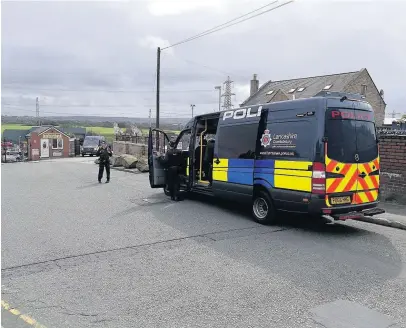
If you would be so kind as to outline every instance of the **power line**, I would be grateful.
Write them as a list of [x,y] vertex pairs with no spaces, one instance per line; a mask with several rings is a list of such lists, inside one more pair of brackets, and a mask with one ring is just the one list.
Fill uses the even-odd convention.
[[206,35],[206,33],[216,30],[237,20],[247,16],[251,14],[267,7],[278,2],[278,0],[277,0],[273,2],[254,10],[224,23],[220,25],[214,27],[210,29],[204,31],[192,37],[190,37],[182,41],[176,43],[164,48],[161,49],[164,50],[168,48],[176,46],[176,45],[184,43],[195,38],[200,37]]
[[206,69],[214,71],[222,75],[231,75],[236,76],[242,78],[240,79],[245,79],[248,77],[237,74],[234,73],[230,74],[230,72],[227,72],[220,69],[209,66],[199,63],[192,61],[188,59],[182,58],[178,56],[175,57],[187,63],[206,68]]
[[269,9],[257,14],[236,22],[235,21],[240,19],[251,14],[260,10],[270,5],[274,4],[279,1],[275,1],[266,5],[262,7],[245,14],[225,23],[200,33],[194,36],[181,41],[170,45],[161,49],[162,50],[163,50],[197,39],[202,37],[219,31],[224,29],[238,24],[251,19],[272,11],[291,3],[295,1],[293,0],[287,2],[277,6]]

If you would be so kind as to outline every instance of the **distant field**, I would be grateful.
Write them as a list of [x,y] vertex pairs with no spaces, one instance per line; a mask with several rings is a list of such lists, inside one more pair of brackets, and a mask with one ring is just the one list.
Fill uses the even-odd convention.
[[16,124],[10,124],[6,123],[8,124],[1,124],[1,133],[2,131],[2,134],[5,129],[26,130],[30,129],[32,126]]

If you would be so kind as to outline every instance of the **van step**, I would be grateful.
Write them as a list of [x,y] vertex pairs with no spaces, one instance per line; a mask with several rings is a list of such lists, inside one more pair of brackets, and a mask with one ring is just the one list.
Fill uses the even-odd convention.
[[362,212],[349,212],[351,213],[337,214],[331,216],[335,219],[334,220],[344,221],[349,220],[353,220],[362,219],[364,216]]
[[373,209],[368,209],[361,212],[366,216],[372,216],[385,213],[385,210],[378,208],[371,208]]

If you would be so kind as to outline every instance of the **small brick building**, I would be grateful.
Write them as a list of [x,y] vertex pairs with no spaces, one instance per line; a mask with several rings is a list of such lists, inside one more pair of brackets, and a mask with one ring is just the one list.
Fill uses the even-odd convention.
[[39,127],[32,131],[26,136],[28,141],[28,160],[34,160],[54,158],[69,157],[70,153],[70,137],[59,129],[55,127]]

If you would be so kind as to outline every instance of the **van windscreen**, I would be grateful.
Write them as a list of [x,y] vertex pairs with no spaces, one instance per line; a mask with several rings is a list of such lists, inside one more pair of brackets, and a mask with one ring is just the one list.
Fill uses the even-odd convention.
[[92,138],[86,137],[84,140],[83,145],[86,146],[98,146],[99,144],[99,142],[100,138]]
[[[373,161],[378,155],[378,151],[373,112],[371,112],[349,109],[337,109],[328,109],[326,113],[326,135],[328,139],[327,144],[327,153],[328,157],[337,161],[345,163],[350,163],[359,162],[363,163]],[[359,160],[356,160],[357,154]]]

